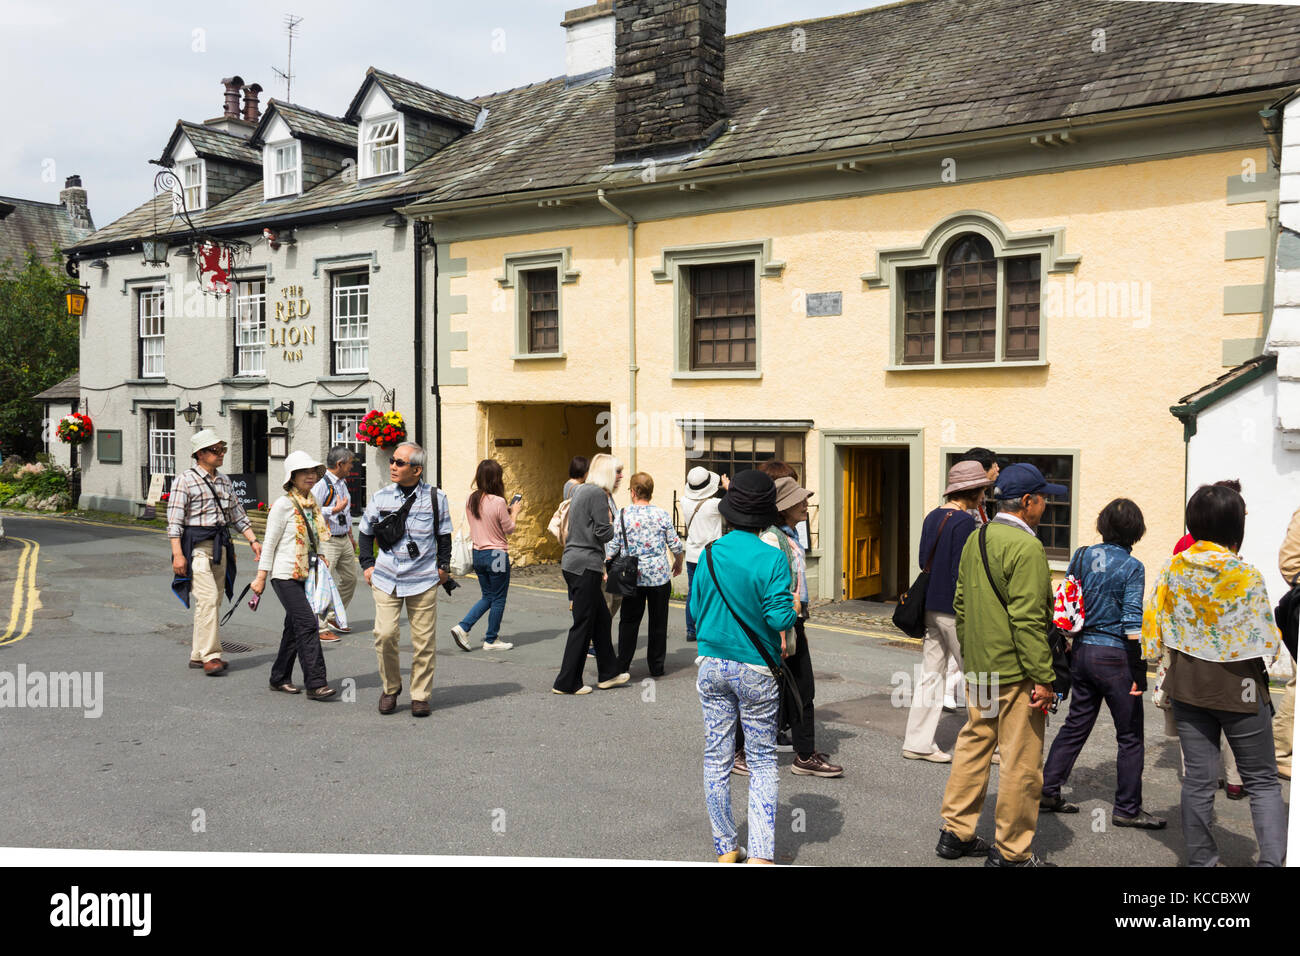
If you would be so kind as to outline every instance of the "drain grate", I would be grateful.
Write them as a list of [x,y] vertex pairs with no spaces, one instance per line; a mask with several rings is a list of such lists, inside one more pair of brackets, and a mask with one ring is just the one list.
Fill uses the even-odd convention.
[[236,642],[221,641],[221,645],[224,652],[233,653],[244,653],[254,650],[253,646]]

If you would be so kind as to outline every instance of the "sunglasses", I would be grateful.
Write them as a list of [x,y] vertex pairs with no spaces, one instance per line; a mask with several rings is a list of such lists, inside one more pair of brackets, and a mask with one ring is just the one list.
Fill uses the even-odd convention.
[[205,452],[216,455],[223,455],[227,452],[227,447],[224,443],[219,445],[209,447],[202,450]]
[[401,467],[406,467],[409,463],[408,461],[399,459],[395,457],[391,457],[389,460],[390,465]]

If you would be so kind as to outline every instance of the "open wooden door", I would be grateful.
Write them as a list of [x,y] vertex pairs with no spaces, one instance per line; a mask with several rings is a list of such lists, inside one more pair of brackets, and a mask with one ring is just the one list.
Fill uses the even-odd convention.
[[882,590],[881,554],[883,533],[883,456],[879,450],[867,448],[848,450],[844,493],[845,517],[844,542],[845,596],[848,600],[879,595]]

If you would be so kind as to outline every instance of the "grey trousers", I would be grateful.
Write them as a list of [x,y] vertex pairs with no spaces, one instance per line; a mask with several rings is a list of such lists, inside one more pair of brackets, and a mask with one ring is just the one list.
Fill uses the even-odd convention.
[[1281,867],[1286,857],[1287,823],[1274,751],[1270,707],[1261,706],[1256,714],[1233,713],[1202,708],[1175,700],[1172,706],[1186,767],[1181,796],[1181,817],[1188,854],[1188,865],[1194,867],[1214,867],[1219,861],[1217,846],[1212,833],[1211,824],[1219,767],[1220,732],[1225,735],[1234,754],[1243,785],[1250,800],[1253,825],[1259,847],[1258,866]]

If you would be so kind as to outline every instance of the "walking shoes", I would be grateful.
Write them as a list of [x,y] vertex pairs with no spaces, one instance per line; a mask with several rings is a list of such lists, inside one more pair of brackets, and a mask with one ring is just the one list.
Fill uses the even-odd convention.
[[458,624],[451,628],[450,632],[456,645],[462,650],[467,652],[472,650],[468,640],[468,633]]
[[206,676],[216,676],[220,675],[226,671],[228,666],[224,661],[218,658],[206,662],[201,665]]
[[830,763],[826,754],[815,752],[806,759],[797,755],[791,767],[791,772],[796,775],[809,775],[830,778],[843,776],[843,767]]
[[552,688],[552,693],[560,695],[571,696],[580,696],[592,693],[592,687],[589,685],[584,685],[574,692],[570,693],[562,691],[557,688]]
[[1033,854],[1027,859],[1018,861],[1007,861],[995,847],[989,849],[987,858],[984,865],[988,867],[1054,867],[1058,865],[1046,861]]
[[747,764],[745,751],[737,751],[734,757],[733,766],[731,770],[731,774],[750,776],[751,772]]
[[919,760],[938,763],[951,763],[952,759],[951,755],[936,749],[928,753],[920,753],[904,749],[902,752],[903,757],[910,760]]
[[601,689],[609,689],[626,684],[630,681],[630,672],[624,672],[606,681],[598,682],[596,686]]
[[271,683],[268,688],[273,692],[281,692],[289,694],[300,694],[302,690],[290,683],[277,684]]
[[395,712],[397,699],[402,691],[400,683],[398,690],[392,694],[382,693],[379,700],[378,711],[381,715],[389,715]]
[[1112,813],[1111,822],[1115,827],[1127,827],[1153,830],[1164,829],[1168,823],[1165,819],[1157,817],[1143,810],[1139,810],[1138,816],[1132,817],[1125,817]]
[[498,640],[494,642],[488,642],[486,641],[482,643],[482,649],[490,651],[504,651],[512,649],[514,645],[511,643]]
[[990,850],[989,844],[977,835],[966,841],[961,841],[952,833],[945,829],[941,829],[940,837],[936,847],[936,855],[946,859],[958,859],[964,856],[987,854]]
[[431,715],[431,705],[429,701],[412,700],[411,705],[411,715],[418,718],[423,717],[427,717]]
[[1042,811],[1071,814],[1079,812],[1079,806],[1068,802],[1060,795],[1050,796],[1046,794],[1040,794],[1039,810]]

